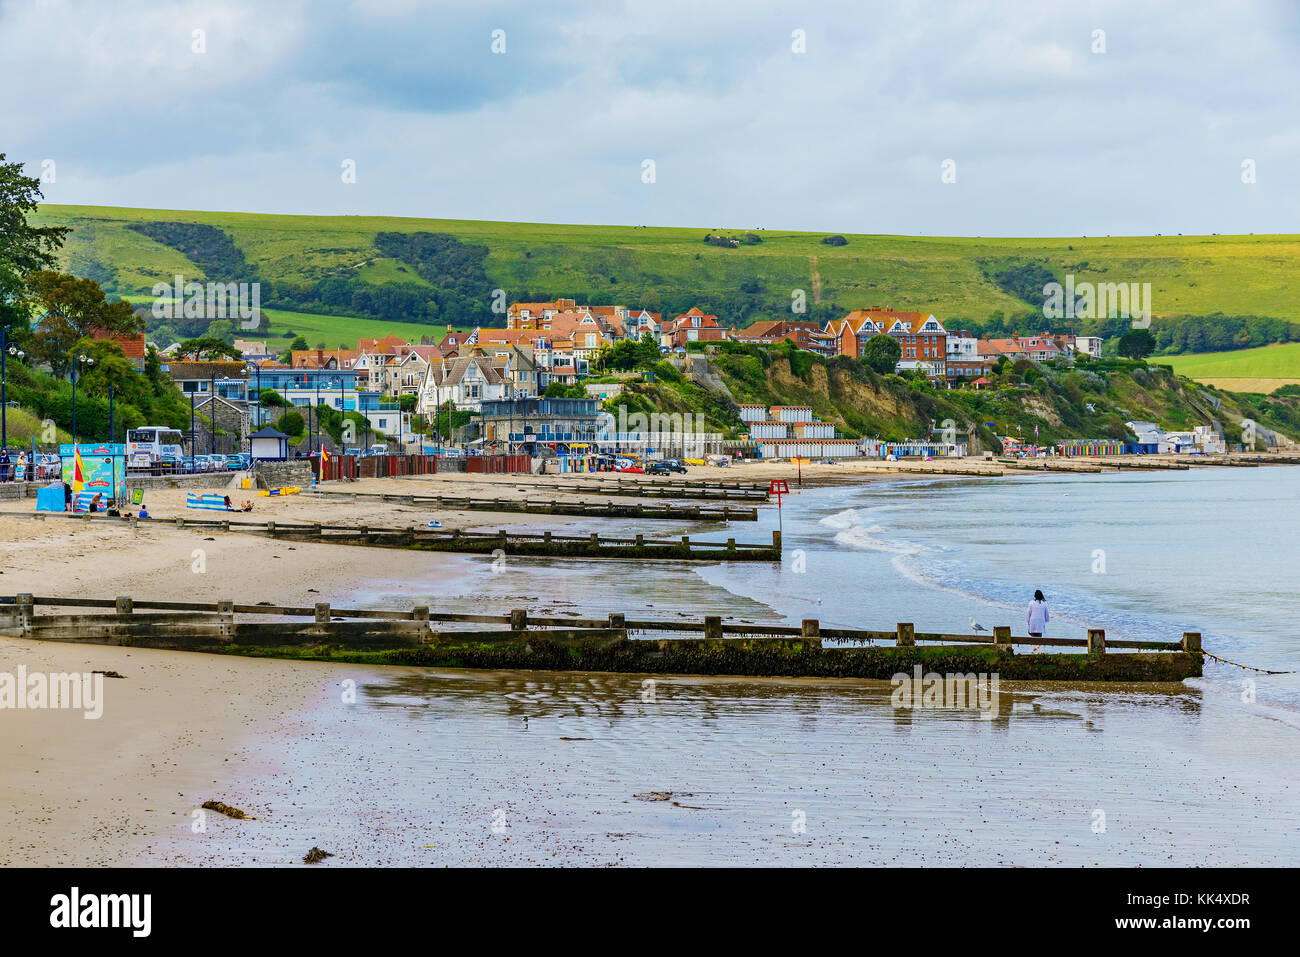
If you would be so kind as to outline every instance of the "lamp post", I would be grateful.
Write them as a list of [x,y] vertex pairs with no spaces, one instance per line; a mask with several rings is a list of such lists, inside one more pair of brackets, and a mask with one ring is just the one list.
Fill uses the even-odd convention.
[[7,329],[0,327],[0,450],[7,449],[7,397],[5,389],[5,361],[7,356],[12,356],[20,360],[26,355],[18,346],[9,344],[7,340]]
[[72,433],[74,449],[74,455],[78,442],[76,420],[76,386],[78,377],[77,372],[83,366],[88,369],[94,366],[94,359],[83,353],[78,355],[72,366]]
[[208,451],[209,454],[215,454],[215,414],[216,410],[215,399],[215,376],[210,376],[209,406],[210,426],[210,443]]

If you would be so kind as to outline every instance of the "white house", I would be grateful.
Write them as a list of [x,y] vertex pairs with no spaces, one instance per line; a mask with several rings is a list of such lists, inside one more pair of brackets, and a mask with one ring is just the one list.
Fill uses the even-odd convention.
[[429,416],[449,402],[458,410],[480,411],[483,400],[496,400],[506,398],[506,378],[503,369],[483,354],[471,354],[428,364],[424,379],[419,389],[416,411]]

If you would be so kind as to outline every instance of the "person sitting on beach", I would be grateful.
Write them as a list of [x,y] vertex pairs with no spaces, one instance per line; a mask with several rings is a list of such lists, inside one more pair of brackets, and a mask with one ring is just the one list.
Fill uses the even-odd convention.
[[102,493],[95,493],[92,498],[89,504],[88,511],[92,513],[98,512],[100,508]]
[[233,504],[229,495],[224,496],[224,506],[227,511],[231,511],[235,510]]
[[[1028,606],[1027,617],[1028,632],[1030,637],[1039,638],[1043,637],[1046,625],[1050,619],[1042,590],[1035,590],[1034,599]],[[1041,646],[1035,645],[1033,651],[1038,652]]]
[[138,515],[138,519],[144,520],[148,520],[150,517],[144,505],[142,504]]
[[239,510],[243,512],[250,512],[254,509],[251,500],[245,500],[241,505]]

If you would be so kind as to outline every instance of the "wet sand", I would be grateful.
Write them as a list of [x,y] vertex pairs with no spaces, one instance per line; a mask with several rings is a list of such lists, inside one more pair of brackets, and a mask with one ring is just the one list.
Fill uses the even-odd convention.
[[[463,672],[279,661],[0,639],[0,671],[113,669],[125,677],[105,680],[105,713],[97,722],[59,711],[0,711],[0,864],[295,864],[313,844],[337,854],[320,866],[404,864],[901,864],[1102,866],[1300,863],[1300,787],[1293,773],[1296,715],[1243,710],[1235,696],[1194,683],[1178,689],[1016,688],[1004,684],[1005,709],[989,720],[975,710],[901,713],[890,706],[888,683],[659,677],[651,701],[639,676]],[[664,614],[717,599],[715,591],[691,574],[669,595],[664,579],[612,561],[579,569],[517,559],[492,578],[479,557],[285,543],[151,525],[132,534],[93,524],[0,518],[0,591],[215,600],[398,604],[419,599],[442,607],[533,605],[580,611],[611,600]],[[302,497],[258,501],[257,518],[408,525],[423,509]],[[561,526],[571,518],[465,512],[465,527]],[[192,812],[205,800],[221,800],[258,818],[239,822],[209,812],[203,833],[192,832]],[[155,515],[183,514],[184,491],[148,493]],[[728,596],[731,614],[771,618],[765,605]],[[428,487],[426,480],[385,481],[380,490]],[[356,703],[342,701],[347,680],[357,683]],[[194,571],[195,547],[205,549],[205,572]],[[1105,814],[1106,830],[1094,832],[1097,809]]]
[[[898,711],[884,682],[658,678],[651,697],[641,676],[433,671],[227,658],[85,646],[41,646],[0,639],[0,653],[53,667],[109,667],[126,677],[108,682],[105,715],[97,722],[58,712],[18,712],[17,743],[6,744],[0,802],[0,864],[294,865],[312,845],[336,854],[320,866],[449,865],[1060,865],[1077,866],[1297,864],[1298,783],[1275,770],[1289,759],[1296,727],[1247,716],[1229,700],[1196,689],[1004,687],[995,717],[974,709]],[[202,832],[193,832],[193,811],[210,798],[241,808],[256,819],[234,820],[209,812]],[[342,700],[347,679],[358,684],[355,704]]]

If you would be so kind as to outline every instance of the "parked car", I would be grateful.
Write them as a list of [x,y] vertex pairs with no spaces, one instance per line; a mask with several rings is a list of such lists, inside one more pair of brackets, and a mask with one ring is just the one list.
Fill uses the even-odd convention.
[[671,472],[686,474],[688,470],[684,462],[677,459],[664,459],[656,463]]
[[671,475],[673,470],[668,467],[664,462],[653,462],[646,469],[646,474],[653,475]]

